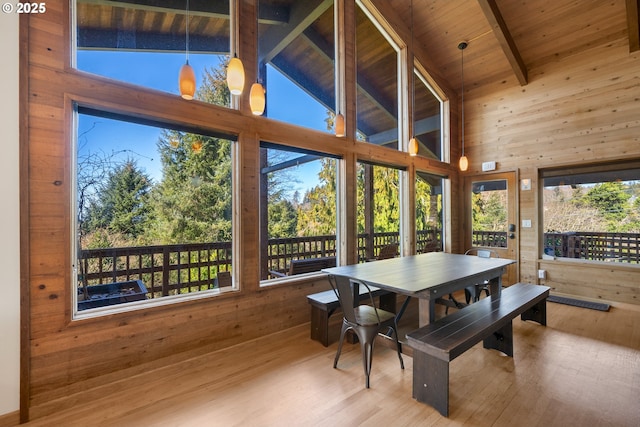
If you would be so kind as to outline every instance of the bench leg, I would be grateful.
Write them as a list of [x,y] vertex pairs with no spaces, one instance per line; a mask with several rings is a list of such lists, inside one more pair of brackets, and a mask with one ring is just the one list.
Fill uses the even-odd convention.
[[428,404],[433,407],[446,417],[448,416],[449,392],[449,363],[414,349],[413,358],[413,397],[419,402]]
[[330,313],[312,305],[311,308],[311,329],[310,336],[312,340],[319,341],[323,346],[327,347],[329,344],[329,330],[328,325],[329,321]]
[[510,320],[507,324],[500,329],[496,331],[488,337],[483,340],[483,345],[485,349],[494,349],[500,351],[508,356],[513,357],[513,342],[512,323]]
[[528,310],[521,314],[521,318],[523,321],[527,320],[531,320],[536,322],[542,325],[546,326],[546,298]]

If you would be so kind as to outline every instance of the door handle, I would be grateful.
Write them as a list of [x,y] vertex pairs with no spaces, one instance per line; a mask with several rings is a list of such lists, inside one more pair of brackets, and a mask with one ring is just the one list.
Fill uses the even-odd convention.
[[514,233],[516,229],[515,228],[515,224],[509,224],[508,229],[509,233],[508,235],[509,239],[515,239],[515,233]]

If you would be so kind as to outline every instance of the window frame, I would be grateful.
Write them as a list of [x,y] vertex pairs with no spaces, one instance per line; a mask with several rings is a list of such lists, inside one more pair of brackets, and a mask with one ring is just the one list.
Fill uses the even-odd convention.
[[[599,173],[610,173],[640,170],[640,159],[629,159],[623,161],[592,163],[571,164],[546,168],[539,168],[537,171],[539,185],[538,192],[538,198],[540,201],[540,207],[538,213],[539,226],[538,233],[538,239],[539,257],[544,260],[551,259],[555,262],[575,262],[577,261],[609,266],[610,267],[611,262],[616,260],[600,259],[592,259],[577,257],[558,256],[556,249],[552,255],[544,250],[549,246],[553,246],[555,249],[555,245],[547,245],[547,241],[545,226],[545,190],[550,187],[545,186],[545,179],[560,179],[564,177],[573,177],[586,176]],[[631,262],[615,262],[616,266],[638,266],[640,263],[635,264]],[[620,180],[620,177],[615,180],[601,181],[592,184],[595,185],[610,182],[616,182]],[[593,233],[603,233],[618,234],[619,232],[598,231]],[[569,183],[563,185],[580,185],[573,180],[573,184]],[[635,179],[627,179],[621,182],[636,181]],[[568,233],[568,231],[560,231],[559,233],[563,234]],[[581,184],[591,184],[588,181]],[[636,249],[640,252],[640,246]],[[558,184],[552,187],[559,187]]]
[[[236,277],[237,268],[234,260],[238,259],[239,250],[238,233],[238,215],[235,208],[238,202],[238,183],[235,178],[239,159],[238,152],[238,137],[227,132],[199,128],[185,124],[181,124],[156,117],[139,115],[128,112],[123,108],[119,109],[101,106],[99,102],[95,103],[84,100],[70,99],[69,104],[70,119],[66,122],[70,123],[70,158],[71,162],[69,166],[70,180],[70,230],[70,260],[71,320],[75,321],[106,316],[118,313],[123,313],[186,302],[201,300],[228,294],[234,294],[242,291],[239,281]],[[78,296],[79,282],[78,277],[79,263],[78,254],[81,249],[78,239],[78,217],[77,213],[78,201],[78,138],[79,114],[84,114],[116,120],[120,120],[128,123],[199,134],[210,137],[227,139],[231,144],[230,150],[231,162],[231,202],[232,206],[231,225],[231,286],[148,299],[79,310],[78,305]]]
[[[341,229],[340,225],[342,220],[339,210],[340,189],[339,184],[341,177],[342,169],[341,165],[343,161],[342,157],[338,155],[320,151],[307,149],[296,146],[282,144],[261,139],[259,143],[259,150],[273,149],[287,152],[298,153],[302,155],[314,155],[335,160],[336,164],[336,180],[335,184],[336,190],[335,198],[336,210],[335,224],[336,234],[335,254],[336,260],[336,265],[340,265],[340,247]],[[260,279],[259,287],[266,287],[286,283],[296,282],[307,279],[311,277],[322,275],[320,271],[296,275],[272,278]],[[259,231],[259,240],[260,254],[259,258],[260,270],[259,276],[262,276],[263,256],[267,256],[268,241],[263,243],[262,238],[262,233]],[[259,206],[260,222],[259,229],[263,228],[262,221],[268,221],[268,214],[265,209],[268,209],[268,200],[267,206]],[[262,205],[263,199],[261,182],[259,194],[260,205]],[[262,181],[262,171],[259,172],[261,176],[260,181]],[[268,223],[263,226],[268,228]]]

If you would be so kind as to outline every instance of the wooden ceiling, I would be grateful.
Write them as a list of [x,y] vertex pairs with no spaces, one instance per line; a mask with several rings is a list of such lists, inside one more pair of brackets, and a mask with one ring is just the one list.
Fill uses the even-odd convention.
[[[638,0],[501,0],[414,0],[414,35],[432,64],[437,64],[440,74],[454,88],[459,88],[461,81],[461,52],[457,47],[460,41],[468,41],[468,46],[464,52],[464,72],[465,86],[479,86],[498,83],[527,85],[530,70],[548,63],[561,60],[569,55],[578,55],[601,43],[625,37],[629,38],[630,51],[638,51]],[[389,0],[404,22],[411,22],[410,0]]]
[[[465,84],[477,86],[501,81],[526,85],[530,69],[588,50],[596,44],[628,36],[631,53],[640,49],[640,32],[638,28],[639,0],[388,0],[391,9],[398,14],[399,21],[411,26],[413,5],[413,27],[414,41],[429,58],[428,62],[438,67],[438,71],[453,88],[460,87],[461,52],[457,47],[460,41],[468,41],[468,47],[465,51]],[[108,28],[125,28],[134,24],[158,37],[162,34],[173,41],[175,50],[183,45],[185,0],[158,1],[150,0],[78,0],[79,6],[85,19],[80,25],[93,30],[93,35]],[[216,50],[217,44],[210,44],[217,34],[228,30],[228,20],[211,18],[228,16],[228,5],[225,1],[217,2],[191,0],[191,42],[194,50],[201,48]],[[295,6],[296,0],[262,0],[260,14],[262,23],[281,24],[290,17],[287,11]],[[118,7],[123,5],[133,6],[129,13]],[[164,45],[171,48],[171,42]]]
[[[464,52],[464,87],[470,89],[488,84],[524,85],[528,83],[531,70],[571,55],[579,55],[596,45],[623,38],[628,38],[630,53],[640,49],[638,22],[639,0],[387,0],[370,0],[374,3],[384,3],[390,22],[405,24],[404,36],[412,33],[417,52],[425,57],[426,65],[432,69],[457,93],[461,85],[461,54],[458,43],[465,40],[469,45]],[[119,0],[78,0],[79,43],[81,47],[105,49],[124,46],[133,39],[131,49],[184,50],[185,0]],[[333,26],[331,0],[260,0],[261,35],[265,26],[271,26],[272,39],[260,41],[260,54],[263,61],[279,60],[281,69],[287,66],[287,55],[275,56],[286,51],[283,40],[291,41],[291,64],[300,64],[301,49],[308,51],[309,63],[323,61],[330,65],[333,60],[333,34],[321,25]],[[225,1],[190,0],[190,48],[194,51],[228,52],[229,4]],[[333,103],[333,86],[319,77],[313,81],[314,69],[301,70],[299,66],[295,74],[311,79],[304,84],[316,85],[321,102]],[[378,94],[369,94],[370,98],[391,106],[395,93],[386,93],[382,84]],[[366,52],[359,52],[358,61],[366,61]],[[304,41],[297,40],[297,51],[293,42],[298,35],[304,36]],[[305,19],[304,13],[315,13],[314,19]],[[126,36],[130,31],[136,32],[136,37]],[[370,124],[389,119],[381,117]],[[385,64],[378,64],[374,67],[380,69]],[[381,61],[373,56],[370,61]]]

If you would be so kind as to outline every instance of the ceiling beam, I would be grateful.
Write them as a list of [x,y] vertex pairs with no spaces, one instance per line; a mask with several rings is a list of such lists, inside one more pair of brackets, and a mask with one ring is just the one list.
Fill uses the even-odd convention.
[[499,10],[496,4],[495,0],[477,0],[496,37],[520,84],[523,86],[528,83],[528,75],[526,67],[521,57],[513,39]]
[[[441,119],[439,115],[436,115],[416,121],[414,126],[415,130],[415,135],[417,136],[440,130]],[[397,141],[398,137],[398,132],[397,128],[392,129],[368,136],[366,141],[378,145],[385,145]]]
[[290,11],[289,22],[283,25],[274,26],[270,27],[266,34],[260,34],[259,41],[259,62],[265,64],[269,62],[276,56],[304,31],[320,16],[329,8],[333,5],[333,0],[324,0],[320,1],[314,1],[294,2]]
[[632,53],[640,50],[640,0],[626,0],[626,6],[627,22],[629,42],[629,52]]
[[286,169],[292,167],[296,167],[309,162],[322,158],[322,156],[318,155],[306,154],[277,164],[261,168],[261,174],[265,174],[275,172]]

